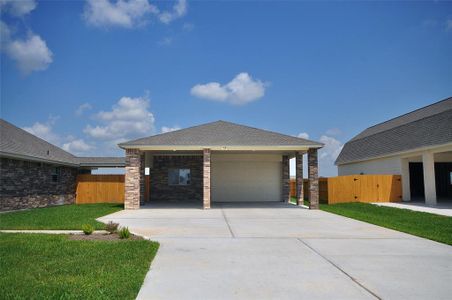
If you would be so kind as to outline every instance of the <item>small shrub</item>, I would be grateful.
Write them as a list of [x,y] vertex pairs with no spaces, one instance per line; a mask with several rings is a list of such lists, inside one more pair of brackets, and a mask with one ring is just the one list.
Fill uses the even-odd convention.
[[119,230],[118,234],[120,239],[128,239],[130,237],[130,233],[128,227],[123,227]]
[[88,224],[83,224],[82,227],[82,231],[83,231],[85,235],[89,235],[93,233],[94,229],[94,227],[92,225]]
[[105,228],[107,232],[109,232],[111,234],[117,231],[118,225],[120,224],[116,223],[113,223],[111,220],[106,226]]

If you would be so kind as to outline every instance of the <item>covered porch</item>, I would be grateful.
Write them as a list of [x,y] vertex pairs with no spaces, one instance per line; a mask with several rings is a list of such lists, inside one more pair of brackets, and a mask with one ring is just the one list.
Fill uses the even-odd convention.
[[401,159],[403,200],[430,206],[445,205],[452,204],[452,145],[439,148],[431,149],[406,156]]
[[[290,185],[289,160],[294,157],[296,161],[296,188],[297,204],[303,207],[303,199],[306,192],[310,197],[309,209],[317,209],[319,201],[318,166],[317,151],[319,146],[310,148],[305,146],[287,147],[228,147],[224,146],[207,148],[191,147],[174,147],[168,149],[145,146],[133,149],[126,149],[125,202],[125,209],[137,209],[143,206],[150,207],[164,206],[169,207],[196,207],[208,209],[213,205],[223,203],[253,203],[260,202],[264,203],[279,202],[289,203],[290,197]],[[303,186],[303,155],[308,157],[308,169],[309,191],[304,191]]]

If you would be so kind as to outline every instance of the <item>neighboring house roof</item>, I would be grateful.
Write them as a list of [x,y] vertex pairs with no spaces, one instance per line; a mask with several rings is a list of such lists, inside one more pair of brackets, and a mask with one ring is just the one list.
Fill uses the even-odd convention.
[[218,121],[170,132],[147,137],[119,144],[123,148],[137,148],[141,146],[195,146],[210,147],[214,146],[219,147],[244,146],[299,146],[315,148],[320,148],[324,144],[308,140],[278,133],[223,121]]
[[438,102],[368,128],[346,143],[338,157],[335,163],[338,165],[371,159],[416,149],[426,147],[452,143],[452,97],[451,97]]
[[125,167],[125,158],[123,157],[78,157],[78,161],[81,167]]
[[77,157],[66,151],[56,146],[51,144],[44,140],[0,118],[0,156],[4,156],[9,157],[27,160],[32,160],[74,166],[91,166],[93,167],[106,165],[113,166],[124,166],[125,162],[123,157]]

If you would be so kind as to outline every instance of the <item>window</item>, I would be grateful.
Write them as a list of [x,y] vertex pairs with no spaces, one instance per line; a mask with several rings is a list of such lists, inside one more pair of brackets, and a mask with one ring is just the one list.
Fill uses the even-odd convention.
[[60,168],[58,167],[52,167],[51,176],[52,182],[58,182],[60,178]]
[[168,172],[168,184],[171,185],[189,185],[191,181],[190,173],[190,169],[170,169]]

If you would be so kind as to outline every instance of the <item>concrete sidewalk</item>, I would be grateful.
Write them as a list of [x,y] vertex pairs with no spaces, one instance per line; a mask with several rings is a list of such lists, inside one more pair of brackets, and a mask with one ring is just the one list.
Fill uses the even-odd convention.
[[435,214],[447,216],[452,217],[452,202],[451,204],[447,203],[439,203],[438,205],[434,206],[427,206],[425,203],[421,202],[405,202],[389,203],[385,203],[381,202],[383,203],[371,203],[373,204],[381,206],[391,207],[410,210]]
[[206,211],[193,208],[158,208],[123,211],[101,218],[102,221],[113,221],[129,227],[133,231],[160,242],[161,246],[138,296],[139,299],[358,299],[378,298],[387,299],[449,299],[452,294],[452,247],[442,244],[321,211],[311,211],[285,204],[277,203],[263,205],[237,204],[233,205],[225,204]]

